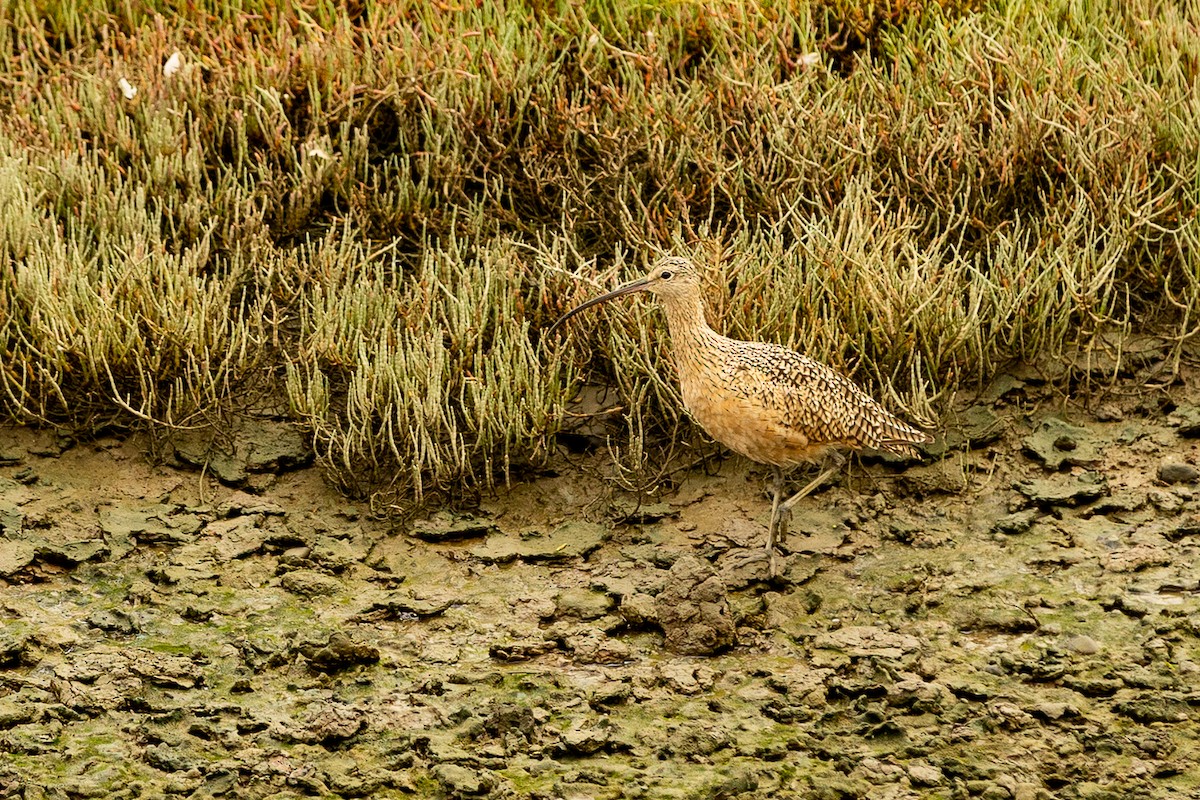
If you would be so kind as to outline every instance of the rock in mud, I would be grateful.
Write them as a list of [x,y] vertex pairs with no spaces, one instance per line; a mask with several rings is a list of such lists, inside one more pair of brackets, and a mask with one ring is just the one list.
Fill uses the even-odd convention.
[[918,650],[922,644],[919,639],[910,635],[891,632],[875,626],[848,626],[837,630],[820,634],[813,642],[814,649],[834,651],[853,658],[872,657],[876,658],[899,659]]
[[993,532],[1012,536],[1024,534],[1030,530],[1037,519],[1041,516],[1041,512],[1035,508],[1031,508],[1002,517],[993,524],[992,528]]
[[1023,438],[1024,450],[1051,470],[1058,470],[1066,466],[1088,466],[1100,463],[1102,455],[1099,446],[1086,428],[1074,426],[1058,418],[1052,417],[1042,420],[1031,434]]
[[[1130,547],[1123,548],[1108,555],[1105,564],[1105,568],[1110,571],[1120,573],[1134,573],[1151,567],[1168,566],[1173,562],[1173,556],[1167,549],[1151,544],[1137,544]],[[1131,598],[1123,598],[1121,610],[1126,611],[1134,610],[1130,603]]]
[[1029,633],[1037,630],[1039,625],[1037,619],[1022,606],[1008,605],[989,605],[977,608],[965,608],[961,613],[958,620],[958,629],[966,631],[989,631],[1008,634]]
[[1160,481],[1167,484],[1193,483],[1200,479],[1200,469],[1188,463],[1168,460],[1160,464],[1157,471],[1157,476]]
[[730,610],[725,584],[712,566],[691,555],[680,558],[670,570],[666,585],[656,599],[656,611],[659,623],[666,637],[666,648],[676,653],[692,655],[710,655],[721,651],[735,644],[736,632]]
[[1063,702],[1041,702],[1028,709],[1033,716],[1048,721],[1055,721],[1063,719],[1076,718],[1080,716],[1079,709],[1071,704]]
[[244,429],[241,436],[235,439],[236,453],[242,457],[246,471],[253,473],[278,473],[305,467],[313,461],[313,454],[308,435],[298,426],[289,422],[255,421]]
[[277,503],[257,497],[242,491],[236,491],[220,502],[216,509],[218,517],[222,519],[241,516],[287,516],[287,511]]
[[197,765],[196,759],[186,753],[180,748],[164,744],[152,745],[146,748],[143,757],[148,764],[157,769],[166,772],[186,772]]
[[[714,670],[702,664],[684,663],[669,661],[656,666],[650,685],[665,687],[673,693],[690,696],[710,691],[716,683],[717,675]],[[636,676],[635,680],[645,680],[645,676]]]
[[441,615],[459,601],[451,597],[437,597],[417,596],[411,591],[399,591],[388,594],[383,600],[378,601],[354,616],[355,621],[378,621],[386,619],[412,620],[429,618]]
[[8,730],[15,727],[40,721],[45,716],[45,708],[41,704],[31,703],[19,703],[9,698],[0,698],[0,730]]
[[768,581],[770,574],[770,560],[765,550],[758,548],[736,548],[725,552],[719,560],[721,576],[727,588],[733,591],[747,587],[755,583]]
[[1010,702],[1003,700],[998,700],[988,704],[987,709],[989,715],[1002,729],[1013,731],[1027,729],[1037,724],[1032,715]]
[[107,632],[122,635],[130,635],[140,632],[141,628],[136,618],[131,614],[120,609],[101,609],[88,616],[87,620],[88,626]]
[[739,768],[727,777],[722,777],[708,783],[701,788],[695,796],[715,798],[731,798],[755,796],[750,794],[759,788],[759,780],[752,770],[747,768]]
[[0,669],[6,669],[16,666],[22,661],[22,657],[29,647],[28,637],[17,635],[11,632],[0,629]]
[[1092,507],[1086,510],[1085,515],[1089,516],[1097,514],[1102,515],[1109,515],[1136,511],[1146,504],[1147,496],[1145,492],[1131,491],[1121,491],[1101,499]]
[[182,656],[159,653],[142,648],[115,649],[101,646],[55,666],[49,684],[50,691],[61,704],[75,711],[93,716],[111,710],[136,706],[145,711],[155,711],[157,701],[145,690],[147,685],[170,689],[191,689],[204,687],[205,681],[196,661]]
[[40,479],[40,476],[30,468],[26,468],[16,473],[12,476],[13,480],[20,484],[28,486],[36,485]]
[[932,444],[924,447],[925,451],[935,457],[941,457],[950,451],[964,449],[978,449],[996,442],[1004,434],[1005,422],[988,405],[975,405],[960,413],[952,421],[944,437],[940,437]]
[[377,663],[380,658],[380,651],[373,646],[355,640],[343,632],[338,632],[331,635],[326,643],[305,643],[299,646],[299,651],[307,660],[310,668],[323,672],[334,672],[343,670],[353,666]]
[[219,431],[212,429],[176,432],[170,439],[175,456],[182,464],[208,470],[223,483],[235,486],[244,484],[251,473],[277,473],[304,467],[312,462],[313,454],[308,437],[295,425],[278,421],[242,419],[228,430]]
[[39,556],[60,564],[76,565],[105,558],[111,551],[104,540],[99,538],[93,539],[77,539],[58,543],[50,542],[40,542]]
[[643,592],[633,592],[632,594],[622,597],[618,612],[627,625],[632,628],[639,629],[658,624],[658,616],[654,597]]
[[529,639],[512,640],[490,645],[489,650],[489,656],[499,661],[510,662],[518,662],[530,660],[558,649],[558,643],[552,640],[531,638]]
[[491,522],[471,516],[450,514],[442,511],[426,519],[413,522],[410,532],[416,538],[433,543],[485,537],[499,531],[498,527]]
[[18,505],[3,498],[3,496],[11,486],[0,480],[0,535],[9,538],[20,538],[25,526],[25,515]]
[[1168,514],[1173,514],[1178,512],[1183,506],[1183,500],[1174,492],[1167,491],[1160,489],[1155,489],[1147,492],[1147,498],[1151,506],[1161,512]]
[[259,554],[271,536],[270,531],[261,526],[263,518],[260,514],[228,517],[211,522],[205,527],[205,542],[211,549],[214,555],[223,563]]
[[1067,638],[1063,644],[1070,651],[1083,655],[1093,655],[1100,652],[1101,646],[1096,640],[1085,634],[1076,634]]
[[199,655],[193,658],[157,652],[142,648],[137,648],[122,651],[122,655],[127,659],[130,671],[150,684],[155,686],[172,689],[191,689],[205,686],[205,678],[198,668],[204,657]]
[[[805,584],[826,567],[826,560],[820,556],[812,555],[798,555],[790,557],[785,561],[782,572],[782,581],[786,584],[797,586]],[[814,605],[810,610],[816,610]]]
[[1159,723],[1177,723],[1186,722],[1189,718],[1190,707],[1181,694],[1177,692],[1168,692],[1155,691],[1151,692],[1135,693],[1125,699],[1120,698],[1123,692],[1119,693],[1113,710],[1142,724]]
[[308,557],[312,565],[328,572],[340,575],[352,566],[360,561],[362,557],[362,552],[353,542],[348,539],[322,535],[316,535],[310,543],[310,551]]
[[561,734],[557,748],[558,754],[569,756],[589,756],[610,749],[612,738],[612,729],[605,725],[591,725],[581,722]]
[[574,662],[580,664],[619,664],[629,661],[633,655],[629,645],[622,641],[609,637],[601,630],[592,628],[578,631],[564,638],[564,646],[570,653]]
[[312,570],[300,569],[285,573],[281,579],[281,585],[285,590],[303,597],[309,598],[336,594],[342,587],[341,581],[323,573]]
[[495,739],[508,739],[527,744],[534,741],[541,724],[533,707],[527,704],[504,701],[492,701],[486,709],[477,729],[471,735],[472,739],[490,738]]
[[274,734],[285,741],[329,745],[344,742],[365,729],[368,724],[366,714],[361,710],[336,701],[326,701],[311,706],[301,720],[280,724]]
[[586,589],[567,589],[557,594],[554,599],[555,610],[554,617],[570,617],[582,620],[591,620],[601,618],[613,609],[614,599],[605,593]]
[[908,775],[913,785],[923,787],[935,787],[944,784],[946,780],[942,770],[932,765],[925,763],[917,763],[910,765],[907,769]]
[[600,547],[609,537],[608,530],[598,525],[581,521],[570,521],[547,533],[534,531],[518,536],[493,536],[484,544],[470,550],[472,556],[487,563],[507,563],[518,559],[529,562],[556,561],[585,557]]
[[883,762],[876,758],[868,756],[860,761],[853,774],[864,778],[874,785],[880,786],[899,783],[907,773],[903,766]]
[[1107,482],[1092,475],[1086,475],[1076,478],[1061,479],[1057,478],[1037,479],[1020,482],[1015,487],[1019,492],[1039,507],[1046,508],[1062,506],[1074,507],[1088,503],[1105,496],[1108,492]]
[[106,538],[120,542],[135,539],[146,544],[183,544],[191,542],[204,525],[203,521],[195,514],[180,506],[167,504],[152,504],[136,507],[114,507],[102,509],[99,514],[99,525]]
[[491,771],[484,769],[471,769],[451,763],[443,763],[435,766],[431,771],[433,776],[441,785],[451,798],[476,797],[490,793],[496,787],[496,780],[494,775]]
[[588,696],[587,701],[592,708],[598,709],[609,708],[625,704],[631,699],[633,693],[629,683],[616,681],[605,681],[592,689]]
[[1176,425],[1178,435],[1187,438],[1195,438],[1200,437],[1200,407],[1191,405],[1180,405],[1168,418],[1168,423]]
[[14,575],[33,562],[37,553],[36,547],[28,541],[5,539],[0,541],[0,576],[7,577]]
[[720,750],[731,747],[735,742],[729,730],[719,723],[710,720],[702,723],[696,722],[685,723],[673,730],[667,740],[659,748],[659,758],[665,758],[673,755],[682,756],[691,760],[708,757]]
[[845,543],[851,534],[850,519],[843,509],[825,508],[807,508],[793,511],[788,536],[778,545],[784,552],[803,554],[833,554]]
[[1168,541],[1177,542],[1191,538],[1200,537],[1200,513],[1193,513],[1185,516],[1172,524],[1163,531],[1163,535]]

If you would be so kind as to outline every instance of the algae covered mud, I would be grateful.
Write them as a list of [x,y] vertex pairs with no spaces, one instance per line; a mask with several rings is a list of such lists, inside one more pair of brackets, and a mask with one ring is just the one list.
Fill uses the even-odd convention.
[[394,529],[335,493],[306,461],[305,440],[273,422],[254,425],[218,463],[228,486],[187,466],[202,457],[185,437],[154,466],[140,437],[74,443],[22,428],[0,432],[0,578],[0,797],[755,798],[1188,798],[1200,794],[1200,501],[1197,497],[1200,413],[1195,373],[1183,384],[1098,403],[1094,414],[1049,404],[1029,374],[1005,375],[982,401],[951,420],[946,441],[917,466],[857,465],[835,486],[797,506],[782,576],[769,583],[760,544],[767,517],[766,476],[736,459],[682,475],[676,491],[640,505],[562,461],[537,479],[487,497],[470,514],[441,512]]

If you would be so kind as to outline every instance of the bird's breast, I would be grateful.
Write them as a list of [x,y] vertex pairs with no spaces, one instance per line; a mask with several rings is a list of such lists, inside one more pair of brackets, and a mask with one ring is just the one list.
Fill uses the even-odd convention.
[[768,408],[762,402],[715,374],[698,373],[680,369],[681,390],[685,406],[692,417],[711,437],[736,452],[756,462],[785,467],[790,467],[802,463],[819,461],[835,443],[815,441],[803,432],[781,424],[778,413]]

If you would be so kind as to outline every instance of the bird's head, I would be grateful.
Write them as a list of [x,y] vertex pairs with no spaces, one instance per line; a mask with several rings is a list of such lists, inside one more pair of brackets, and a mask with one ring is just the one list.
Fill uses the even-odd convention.
[[689,259],[678,256],[666,256],[655,263],[645,276],[624,284],[612,291],[592,299],[568,311],[547,330],[547,337],[568,319],[586,309],[623,295],[639,292],[648,291],[668,302],[675,298],[680,298],[699,293],[701,284],[700,276],[696,267]]
[[632,291],[642,290],[651,292],[658,296],[667,298],[692,294],[699,290],[701,281],[698,270],[689,259],[678,256],[667,256],[656,262],[645,277],[632,283],[642,285]]

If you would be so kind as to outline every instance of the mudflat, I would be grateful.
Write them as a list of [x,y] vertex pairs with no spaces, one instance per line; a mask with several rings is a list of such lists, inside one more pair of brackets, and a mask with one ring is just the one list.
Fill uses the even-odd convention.
[[779,797],[1183,798],[1200,793],[1200,485],[1200,416],[1194,375],[1166,390],[1117,392],[1089,408],[1031,398],[1019,381],[950,419],[949,432],[920,464],[854,463],[838,482],[795,508],[781,577],[768,582],[761,546],[769,513],[764,471],[733,457],[679,476],[674,490],[655,499],[623,496],[588,467],[606,455],[556,457],[540,476],[493,492],[469,510],[440,510],[402,524],[378,518],[333,490],[305,454],[304,440],[270,424],[248,427],[218,479],[182,447],[164,450],[138,434],[79,443],[22,427],[0,430],[0,797],[446,797],[546,798]]

